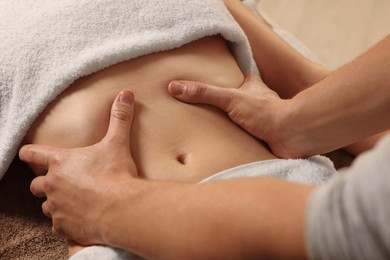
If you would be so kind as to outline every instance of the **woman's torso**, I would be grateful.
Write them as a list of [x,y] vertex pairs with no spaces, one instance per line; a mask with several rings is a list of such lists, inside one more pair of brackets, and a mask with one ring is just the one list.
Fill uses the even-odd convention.
[[107,129],[111,104],[118,93],[126,89],[133,91],[136,101],[135,116],[131,132],[132,153],[141,177],[152,179],[166,179],[184,181],[198,181],[222,170],[243,164],[266,159],[275,158],[264,146],[229,120],[225,114],[215,108],[204,105],[191,105],[180,102],[169,96],[167,90],[168,83],[175,79],[195,80],[226,87],[237,88],[242,84],[244,77],[221,37],[215,36],[201,39],[177,49],[145,56],[118,64],[77,80],[50,105],[42,113],[28,133],[25,142],[36,143],[68,148],[90,145],[96,143],[104,136]]

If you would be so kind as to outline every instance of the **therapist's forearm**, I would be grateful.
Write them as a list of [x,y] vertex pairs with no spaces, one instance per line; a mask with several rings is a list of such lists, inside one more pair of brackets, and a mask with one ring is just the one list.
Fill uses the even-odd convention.
[[128,192],[121,204],[111,215],[116,216],[108,221],[106,240],[110,245],[123,248],[150,259],[233,259],[271,257],[281,258],[283,257],[304,258],[305,254],[303,234],[304,208],[313,188],[269,178],[255,178],[198,185],[162,182],[137,181],[129,185]]
[[263,81],[271,88],[277,92],[282,98],[290,98],[300,91],[316,83],[328,75],[330,71],[323,67],[308,60],[289,45],[276,34],[265,22],[255,15],[245,6],[240,1],[234,0],[225,0],[225,3],[231,13],[243,29],[249,40],[257,66],[259,67]]
[[306,156],[330,151],[381,132],[390,129],[390,75],[389,71],[390,65],[390,36],[388,36],[367,52],[352,62],[339,69],[323,80],[312,87],[300,93],[289,101],[289,105],[285,110],[284,116],[281,122],[282,140],[288,150],[295,151],[293,157]]

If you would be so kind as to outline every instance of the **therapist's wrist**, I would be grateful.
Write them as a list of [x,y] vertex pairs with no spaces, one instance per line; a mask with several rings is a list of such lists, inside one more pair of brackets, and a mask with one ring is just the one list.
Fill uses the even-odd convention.
[[286,101],[284,106],[281,110],[281,115],[279,120],[278,129],[279,145],[280,149],[279,154],[275,154],[282,158],[306,158],[315,155],[326,153],[338,148],[331,143],[332,135],[327,132],[325,128],[329,127],[329,123],[318,115],[318,108],[321,108],[322,104],[316,104],[313,109],[313,102],[310,95],[303,95],[299,94],[293,98]]
[[308,149],[307,150],[308,143],[305,126],[300,123],[302,119],[300,114],[301,104],[294,99],[290,99],[288,100],[284,100],[277,109],[277,116],[274,117],[271,124],[272,126],[272,140],[268,143],[273,153],[277,156],[285,159],[306,157],[312,155]]

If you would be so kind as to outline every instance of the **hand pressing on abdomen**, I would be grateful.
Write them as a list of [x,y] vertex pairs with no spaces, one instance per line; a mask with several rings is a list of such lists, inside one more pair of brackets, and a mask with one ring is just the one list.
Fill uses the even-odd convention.
[[128,91],[123,91],[117,97],[112,106],[109,126],[105,137],[97,144],[87,147],[71,149],[61,149],[38,145],[27,145],[22,147],[19,152],[20,158],[26,162],[47,170],[47,174],[37,177],[32,181],[30,189],[35,196],[48,198],[42,205],[43,213],[52,219],[53,225],[52,229],[53,233],[73,240],[85,245],[107,243],[105,235],[113,221],[112,213],[116,207],[120,207],[120,197],[135,185],[131,183],[137,176],[137,170],[130,151],[130,132],[134,111],[134,95]]

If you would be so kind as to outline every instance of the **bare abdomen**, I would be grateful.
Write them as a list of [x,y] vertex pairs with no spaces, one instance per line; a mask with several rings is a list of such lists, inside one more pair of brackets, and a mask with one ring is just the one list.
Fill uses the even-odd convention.
[[128,89],[134,92],[136,102],[134,123],[131,131],[132,153],[142,178],[187,181],[198,181],[222,170],[243,164],[275,157],[257,141],[228,119],[225,114],[214,108],[203,105],[191,105],[179,102],[168,95],[167,86],[170,81],[176,79],[194,80],[226,87],[239,87],[244,79],[242,74],[222,39],[218,37],[209,37],[174,50],[150,55],[121,63],[76,81],[49,106],[31,128],[26,138],[26,142],[71,148],[89,145],[97,142],[104,136],[107,129],[110,108],[113,100],[120,91]]

